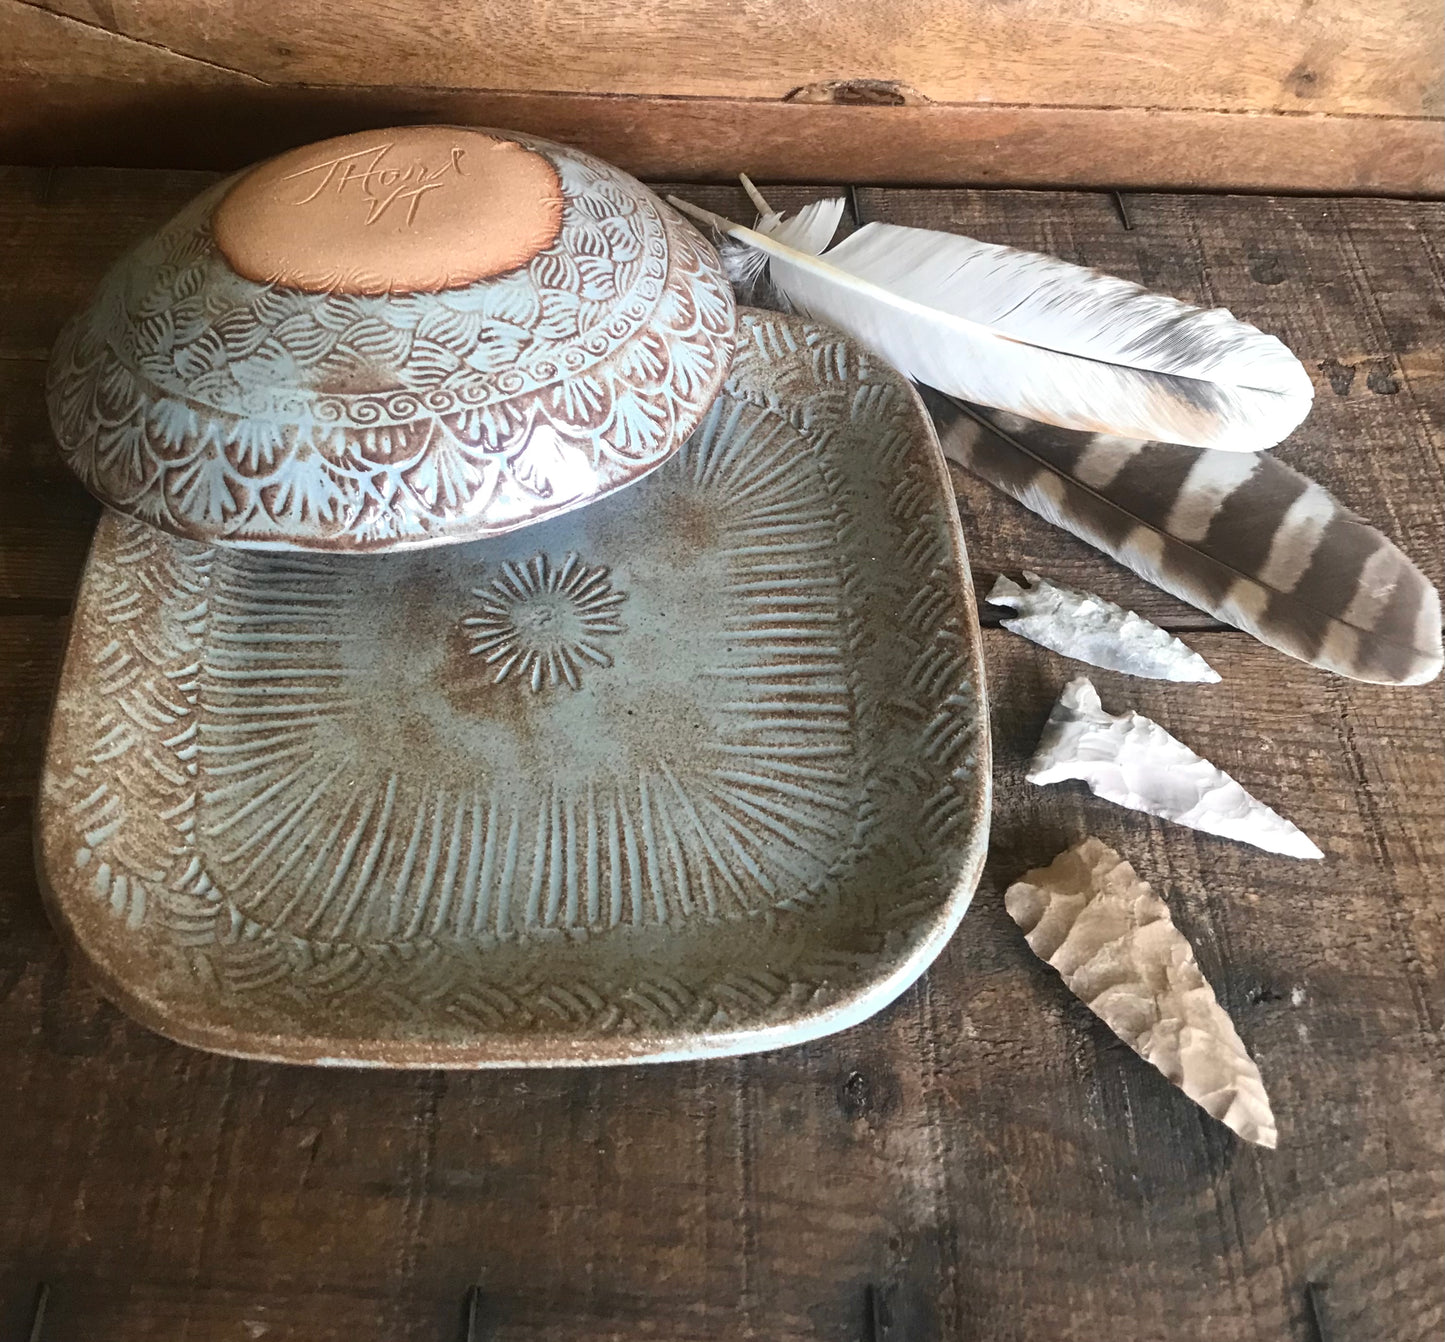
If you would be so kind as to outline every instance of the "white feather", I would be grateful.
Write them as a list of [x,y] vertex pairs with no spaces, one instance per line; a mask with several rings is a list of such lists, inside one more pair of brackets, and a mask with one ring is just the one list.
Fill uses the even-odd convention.
[[810,203],[790,219],[784,219],[781,213],[769,212],[760,216],[755,229],[779,243],[810,255],[818,255],[824,251],[837,229],[845,207],[844,197]]
[[1219,309],[1204,311],[1114,277],[1052,258],[935,231],[872,222],[819,256],[843,211],[840,199],[809,206],[791,221],[766,213],[755,231],[675,200],[679,207],[769,255],[772,284],[797,311],[845,330],[913,379],[962,398],[1064,427],[1220,449],[1258,451],[1275,445],[1302,421],[1312,403],[1313,387],[1302,365],[1281,342]]

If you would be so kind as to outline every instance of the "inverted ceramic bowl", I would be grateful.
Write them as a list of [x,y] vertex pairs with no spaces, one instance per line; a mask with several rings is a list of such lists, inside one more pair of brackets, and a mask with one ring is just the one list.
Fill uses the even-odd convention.
[[733,296],[710,244],[635,179],[578,150],[507,132],[449,127],[416,127],[351,135],[290,152],[215,186],[110,271],[92,302],[64,331],[52,355],[48,391],[53,424],[66,462],[105,504],[182,537],[258,548],[378,552],[500,534],[604,496],[659,466],[695,428],[721,385],[734,344]]
[[986,847],[990,765],[976,617],[950,486],[932,427],[907,382],[841,336],[791,318],[743,312],[738,356],[722,394],[684,450],[630,491],[508,537],[389,558],[267,554],[180,541],[110,512],[103,518],[81,587],[48,748],[38,820],[44,882],[54,921],[121,1007],[163,1034],[207,1049],[269,1059],[427,1067],[612,1063],[745,1052],[804,1040],[855,1023],[902,991],[939,951],[967,907]]

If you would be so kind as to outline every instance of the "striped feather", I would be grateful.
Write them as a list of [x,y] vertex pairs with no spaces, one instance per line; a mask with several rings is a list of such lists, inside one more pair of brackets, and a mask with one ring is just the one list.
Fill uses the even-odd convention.
[[1295,658],[1354,679],[1383,684],[1419,684],[1435,679],[1442,665],[1440,596],[1422,572],[1386,537],[1337,503],[1323,488],[1270,456],[1191,448],[1060,429],[953,400],[924,388],[948,457],[1161,588]]

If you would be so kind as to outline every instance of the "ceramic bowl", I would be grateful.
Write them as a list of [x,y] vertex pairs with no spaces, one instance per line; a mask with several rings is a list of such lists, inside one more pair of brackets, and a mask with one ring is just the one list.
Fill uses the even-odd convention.
[[734,300],[711,245],[638,181],[583,152],[519,134],[454,127],[416,127],[347,136],[297,149],[214,186],[115,266],[55,346],[47,383],[52,420],[66,462],[108,506],[188,539],[284,550],[389,551],[501,534],[604,496],[662,464],[695,428],[721,385],[733,347]]
[[155,1029],[192,1045],[264,1059],[399,1066],[563,1065],[690,1058],[792,1044],[854,1023],[902,992],[941,948],[967,907],[987,847],[989,752],[975,607],[948,476],[930,423],[905,380],[838,334],[779,315],[743,312],[738,356],[722,393],[684,449],[630,491],[506,537],[398,556],[279,555],[180,541],[111,512],[104,515],[81,587],[48,747],[38,819],[43,882],[56,925],[116,1002]]

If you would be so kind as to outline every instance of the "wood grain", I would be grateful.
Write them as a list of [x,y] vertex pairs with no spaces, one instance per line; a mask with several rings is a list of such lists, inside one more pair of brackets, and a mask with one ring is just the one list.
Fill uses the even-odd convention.
[[[45,1342],[225,1342],[232,1338],[418,1342],[458,1336],[463,1292],[480,1283],[483,1336],[503,1342],[733,1339],[1006,1342],[1091,1338],[1314,1342],[1304,1283],[1320,1281],[1330,1342],[1427,1342],[1445,1322],[1442,1109],[1442,708],[1437,686],[1397,691],[1330,678],[1201,620],[974,480],[957,479],[975,568],[1032,568],[1124,601],[1181,629],[1225,677],[1217,687],[1174,686],[1096,674],[1106,707],[1146,711],[1299,825],[1327,850],[1324,864],[1294,863],[1108,806],[1077,785],[1032,789],[1022,771],[1057,689],[1078,668],[997,629],[985,630],[997,784],[991,859],[970,914],[931,972],[893,1007],[855,1030],[794,1050],[744,1059],[654,1068],[480,1075],[331,1072],[241,1063],[188,1051],[132,1026],[67,969],[38,902],[30,856],[30,802],[48,702],[93,506],[53,464],[41,397],[44,354],[59,325],[117,254],[211,179],[192,173],[8,170],[0,174],[0,1067],[0,1337],[24,1336],[36,1281],[52,1286]],[[1438,582],[1442,577],[1442,278],[1439,207],[1395,202],[1128,196],[1129,232],[1105,195],[860,191],[863,214],[1056,251],[1260,322],[1299,349],[1319,388],[1315,414],[1281,452],[1401,542]],[[1007,883],[1090,831],[1120,849],[1167,901],[1260,1066],[1282,1128],[1278,1153],[1247,1151],[1123,1047],[1037,963],[1001,905]],[[733,188],[691,189],[695,200],[740,215]],[[822,193],[793,187],[776,193],[787,206]]]
[[[642,177],[721,181],[744,169],[762,179],[804,182],[846,173],[854,183],[1320,192],[1429,196],[1445,194],[1445,145],[1439,118],[1123,107],[1103,108],[985,102],[890,106],[829,106],[764,99],[477,91],[391,85],[273,86],[240,79],[153,74],[148,53],[129,79],[72,70],[42,74],[0,69],[0,159],[21,163],[232,168],[329,135],[369,128],[428,122],[497,126],[534,133],[587,149]],[[99,62],[100,71],[128,69],[129,50]]]
[[1,44],[10,67],[61,78],[104,61],[115,78],[127,69],[210,82],[221,77],[277,85],[345,86],[374,80],[410,88],[653,95],[780,100],[799,87],[829,80],[899,80],[935,102],[1436,117],[1445,114],[1438,38],[1445,7],[1434,0],[1320,0],[1304,8],[1272,0],[1184,0],[1165,7],[1147,0],[1113,0],[1081,7],[1066,0],[1034,0],[1024,8],[992,0],[899,0],[863,5],[832,5],[813,0],[691,0],[639,0],[629,5],[599,5],[593,0],[541,0],[525,5],[436,0],[420,23],[415,9],[381,0],[349,4],[343,23],[331,8],[302,5],[178,5],[162,0],[4,0]]
[[[324,136],[378,126],[444,121],[526,130],[580,145],[640,175],[722,181],[740,168],[765,177],[804,182],[846,171],[854,182],[1431,194],[1445,193],[1445,74],[1437,41],[1445,0],[1313,0],[1302,8],[1279,0],[1188,0],[1171,6],[1116,0],[1081,7],[1068,0],[891,0],[859,6],[808,0],[644,0],[628,5],[552,0],[522,6],[445,0],[428,8],[426,23],[390,0],[361,0],[341,21],[320,6],[171,4],[163,0],[0,0],[0,161],[230,168]],[[906,106],[832,106],[809,100],[859,86],[897,89]]]

